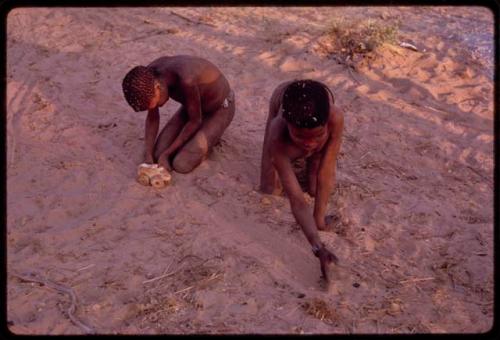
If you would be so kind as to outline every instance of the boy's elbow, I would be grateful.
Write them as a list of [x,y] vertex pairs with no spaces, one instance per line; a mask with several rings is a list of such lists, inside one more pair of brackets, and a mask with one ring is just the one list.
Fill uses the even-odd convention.
[[283,164],[284,160],[283,161],[283,157],[279,150],[276,150],[276,149],[272,144],[267,150],[271,164],[277,169],[280,167],[280,163]]
[[272,153],[269,157],[269,159],[271,163],[275,168],[276,166],[276,158]]

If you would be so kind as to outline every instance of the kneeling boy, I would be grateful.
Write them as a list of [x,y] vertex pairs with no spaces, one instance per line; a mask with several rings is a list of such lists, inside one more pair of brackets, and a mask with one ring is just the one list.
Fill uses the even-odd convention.
[[[314,255],[319,258],[323,277],[328,281],[327,267],[332,261],[337,262],[336,256],[328,250],[320,240],[317,230],[326,230],[325,216],[328,199],[335,185],[336,167],[336,160],[340,147],[344,121],[343,114],[340,108],[334,105],[334,96],[325,84],[312,80],[298,80],[280,84],[272,94],[266,128],[262,156],[260,184],[261,191],[268,194],[279,194],[283,188],[290,201],[292,212],[296,220],[301,227],[312,248]],[[298,180],[293,170],[292,161],[298,158],[305,158],[307,163],[308,193],[316,199],[313,212],[307,203]]]
[[[228,81],[217,67],[209,61],[198,57],[183,55],[162,57],[155,60],[147,66],[137,66],[130,70],[125,77],[122,84],[124,95],[128,103],[136,112],[148,110],[145,126],[145,144],[144,163],[157,163],[169,171],[174,170],[180,173],[189,173],[203,161],[233,119],[235,108],[234,94],[229,85]],[[165,104],[170,97],[182,105],[167,123],[157,138],[159,127],[159,108]]]

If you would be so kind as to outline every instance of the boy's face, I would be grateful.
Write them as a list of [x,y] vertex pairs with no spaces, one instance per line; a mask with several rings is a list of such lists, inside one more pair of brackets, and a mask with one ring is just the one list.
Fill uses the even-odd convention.
[[328,135],[327,127],[326,125],[313,128],[300,128],[296,127],[289,123],[287,123],[289,134],[291,139],[294,144],[303,149],[307,151],[311,151],[317,148],[320,144],[324,143]]
[[157,107],[160,107],[164,105],[169,98],[167,91],[162,91],[162,90],[161,86],[157,83],[156,82],[154,89],[154,95],[150,101],[150,103],[148,109],[151,110]]

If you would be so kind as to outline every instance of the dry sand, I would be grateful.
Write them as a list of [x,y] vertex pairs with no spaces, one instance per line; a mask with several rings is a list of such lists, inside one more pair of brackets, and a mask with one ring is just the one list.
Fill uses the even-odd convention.
[[[493,314],[493,16],[487,9],[458,7],[408,8],[185,8],[15,9],[8,15],[7,66],[7,311],[9,329],[16,334],[81,334],[94,331],[101,334],[212,333],[398,333],[487,332],[493,324]],[[346,114],[345,134],[338,166],[338,182],[328,209],[342,217],[334,232],[320,232],[321,239],[340,257],[340,265],[332,269],[333,284],[325,288],[320,279],[320,267],[293,216],[286,198],[259,194],[257,190],[262,143],[269,96],[280,82],[295,78],[314,78],[329,85]],[[237,95],[236,117],[209,158],[190,175],[173,174],[172,185],[161,191],[135,183],[136,166],[142,161],[144,113],[134,113],[122,97],[121,80],[132,66],[148,63],[161,55],[192,54],[210,59],[225,73]],[[390,24],[400,20],[399,39],[417,45],[419,51],[384,44],[370,59],[357,61],[357,71],[350,71],[329,54],[327,31],[330,20],[340,17],[351,19],[369,17]],[[179,105],[173,101],[161,109],[162,125]]]

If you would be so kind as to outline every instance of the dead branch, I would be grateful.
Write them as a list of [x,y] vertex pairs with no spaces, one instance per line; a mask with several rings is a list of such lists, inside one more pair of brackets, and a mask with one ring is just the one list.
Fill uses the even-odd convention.
[[175,271],[168,273],[166,273],[170,268],[173,262],[174,261],[172,261],[164,272],[165,273],[157,277],[147,280],[143,281],[142,283],[144,284],[156,281],[166,277],[172,276],[173,275],[180,271],[182,268],[182,267]]
[[406,280],[400,281],[400,284],[409,283],[419,282],[432,280],[436,279],[433,277],[429,277],[425,278],[417,278]]
[[173,11],[171,11],[171,15],[172,14],[178,17],[182,18],[182,19],[195,24],[200,24],[210,26],[216,28],[217,28],[217,26],[213,24],[205,22],[198,20],[193,20],[189,18],[177,13]]
[[44,278],[37,278],[35,273],[28,273],[29,277],[13,273],[12,275],[23,281],[28,282],[35,282],[53,289],[59,292],[65,293],[69,296],[71,300],[71,304],[67,311],[68,316],[73,323],[82,329],[87,333],[94,334],[95,330],[91,327],[85,324],[78,319],[74,315],[77,305],[77,296],[72,288],[49,280]]

